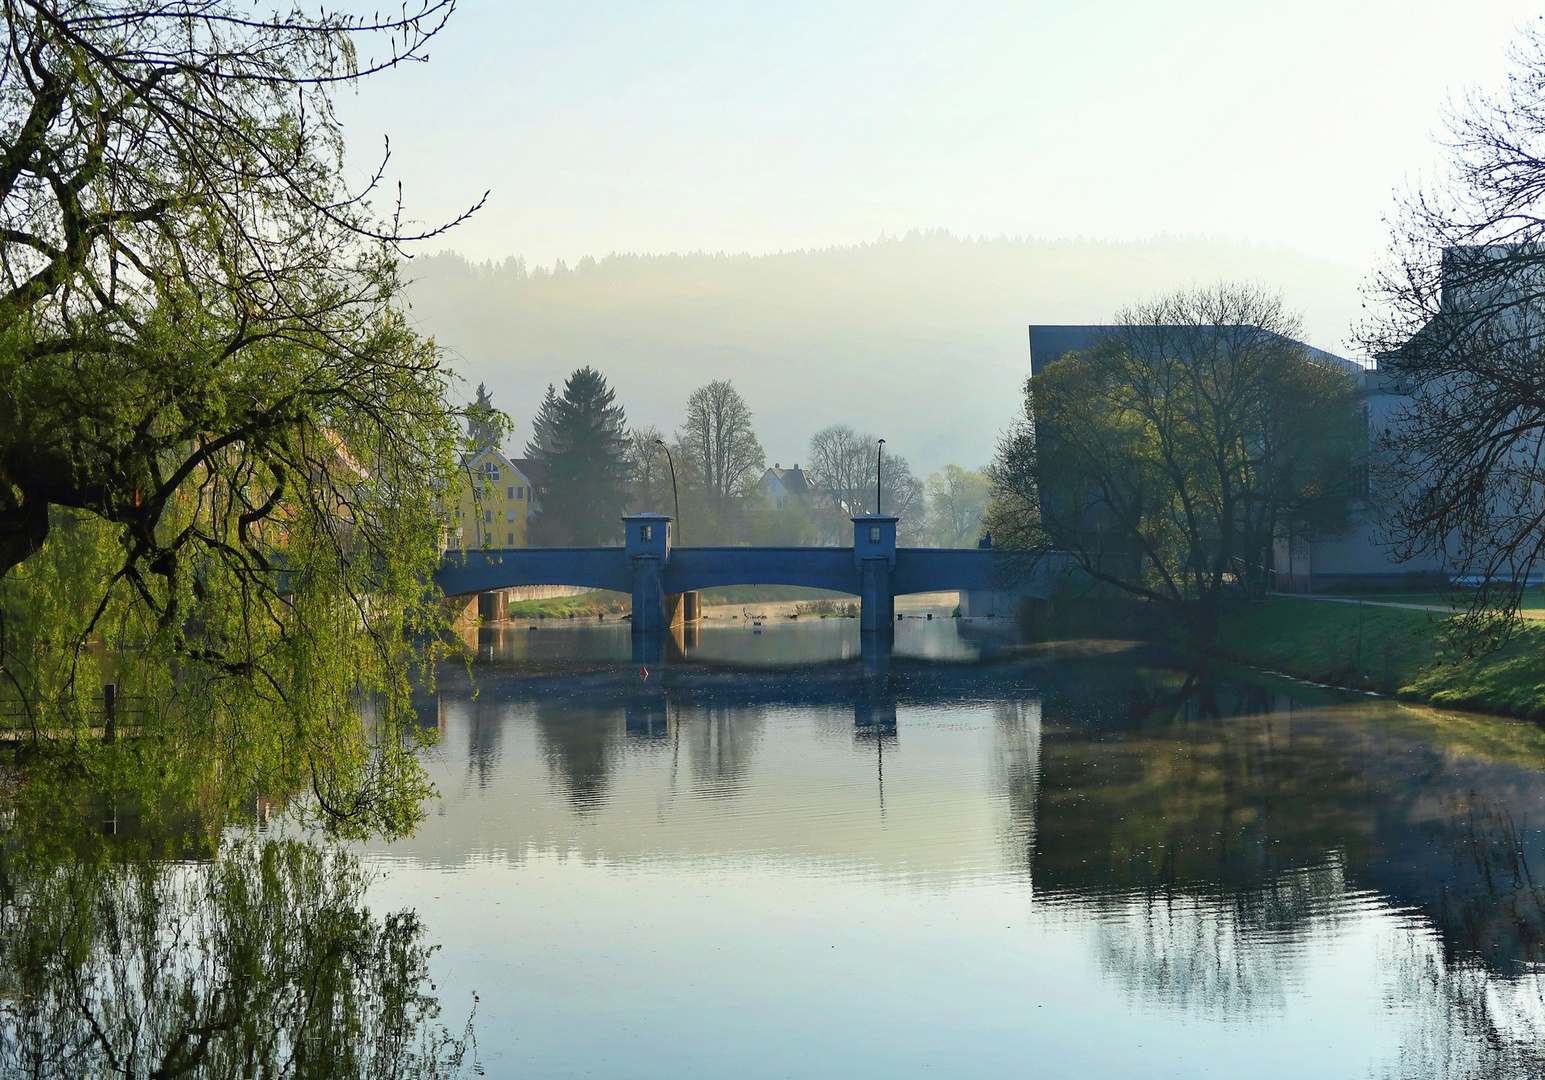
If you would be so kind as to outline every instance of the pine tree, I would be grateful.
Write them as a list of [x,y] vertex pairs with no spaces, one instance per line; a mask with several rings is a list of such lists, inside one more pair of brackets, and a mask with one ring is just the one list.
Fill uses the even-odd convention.
[[630,471],[625,410],[615,403],[615,395],[601,373],[587,366],[571,373],[560,398],[550,392],[533,424],[534,434],[527,453],[542,464],[541,500],[544,511],[537,527],[543,542],[591,545],[615,542],[620,534],[619,518],[626,505]]
[[549,384],[546,393],[532,424],[533,434],[525,449],[526,457],[542,461],[553,447],[553,436],[558,408],[558,401],[553,384]]
[[500,427],[494,406],[484,384],[479,383],[476,400],[468,409],[468,435],[474,455],[499,444],[500,437]]

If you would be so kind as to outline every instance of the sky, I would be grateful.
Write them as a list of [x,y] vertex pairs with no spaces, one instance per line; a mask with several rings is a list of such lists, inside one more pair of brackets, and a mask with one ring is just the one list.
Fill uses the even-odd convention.
[[1365,0],[972,3],[832,2],[517,3],[463,0],[424,63],[377,76],[339,102],[357,171],[369,168],[388,134],[410,217],[439,223],[490,192],[485,209],[427,249],[452,248],[475,260],[523,256],[533,264],[620,252],[716,251],[760,253],[861,242],[914,229],[946,228],[957,235],[1129,240],[1164,235],[1216,236],[1282,246],[1365,270],[1380,256],[1394,193],[1432,171],[1444,107],[1475,85],[1496,86],[1504,76],[1507,47],[1538,12],[1511,0]]

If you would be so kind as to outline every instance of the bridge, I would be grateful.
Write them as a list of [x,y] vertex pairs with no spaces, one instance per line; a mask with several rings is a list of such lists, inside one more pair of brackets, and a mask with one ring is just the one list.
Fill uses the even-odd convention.
[[[669,627],[673,613],[667,598],[712,587],[735,585],[786,585],[819,588],[860,596],[860,630],[890,633],[894,618],[894,596],[912,593],[957,590],[970,594],[996,594],[1007,590],[1005,555],[990,549],[897,548],[895,516],[865,515],[854,517],[853,547],[674,547],[670,516],[640,513],[624,517],[624,544],[620,547],[583,547],[476,549],[447,552],[435,577],[444,595],[457,596],[531,585],[569,585],[631,593],[633,634],[655,633]],[[1029,582],[1016,582],[1015,593],[1048,598],[1055,584],[1048,567]]]

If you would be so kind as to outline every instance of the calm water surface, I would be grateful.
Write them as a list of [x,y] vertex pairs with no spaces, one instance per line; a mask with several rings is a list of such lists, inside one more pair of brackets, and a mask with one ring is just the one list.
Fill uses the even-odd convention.
[[448,1016],[477,1002],[477,1055],[488,1075],[540,1077],[1303,1077],[1536,1076],[1545,1057],[1541,903],[1545,893],[1545,743],[1536,727],[1239,677],[1190,679],[1131,651],[1012,649],[989,628],[911,618],[899,627],[894,655],[865,655],[853,619],[707,626],[696,640],[638,654],[623,623],[484,632],[471,675],[452,671],[423,715],[442,732],[430,768],[443,797],[413,839],[370,847],[377,908],[415,907],[436,943],[435,976]]

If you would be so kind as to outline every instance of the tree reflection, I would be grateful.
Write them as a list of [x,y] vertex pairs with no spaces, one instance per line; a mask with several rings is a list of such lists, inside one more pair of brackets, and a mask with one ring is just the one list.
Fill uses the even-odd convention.
[[555,774],[560,786],[577,810],[585,811],[598,808],[606,796],[615,757],[621,753],[621,744],[625,736],[625,716],[621,709],[581,708],[568,703],[540,704],[535,711],[536,727],[549,768]]
[[1108,667],[1087,673],[1072,668],[1044,702],[1038,785],[1007,782],[1017,755],[1013,725],[1000,725],[999,750],[1014,842],[1022,844],[1046,910],[1083,921],[1093,912],[1099,963],[1137,999],[1213,1018],[1236,1018],[1283,1008],[1309,941],[1327,942],[1353,921],[1379,938],[1390,1011],[1406,1028],[1393,1076],[1537,1077],[1545,1064],[1545,844],[1536,809],[1545,798],[1545,764],[1534,745],[1468,719],[1374,702],[1349,714],[1343,699],[1315,700],[1207,677],[1135,670],[1114,678]]
[[695,787],[702,794],[716,796],[732,795],[742,786],[761,738],[765,717],[760,709],[741,709],[710,706],[682,711],[676,715],[675,722],[681,733],[682,744],[687,750]]
[[433,1077],[457,1074],[465,1061],[470,1030],[458,1039],[437,1022],[439,1007],[429,980],[422,925],[410,910],[375,918],[364,905],[365,876],[354,857],[298,841],[245,839],[227,843],[216,861],[198,863],[73,859],[17,877],[0,907],[0,1074],[44,1078],[113,1075],[128,1077]]
[[1339,866],[1331,864],[1279,876],[1256,890],[1230,895],[1213,895],[1158,888],[1124,896],[1105,895],[1088,898],[1079,915],[1087,919],[1092,908],[1096,946],[1101,968],[1117,978],[1130,997],[1218,1020],[1234,1020],[1283,1009],[1305,951],[1285,944],[1333,924],[1346,885]]

